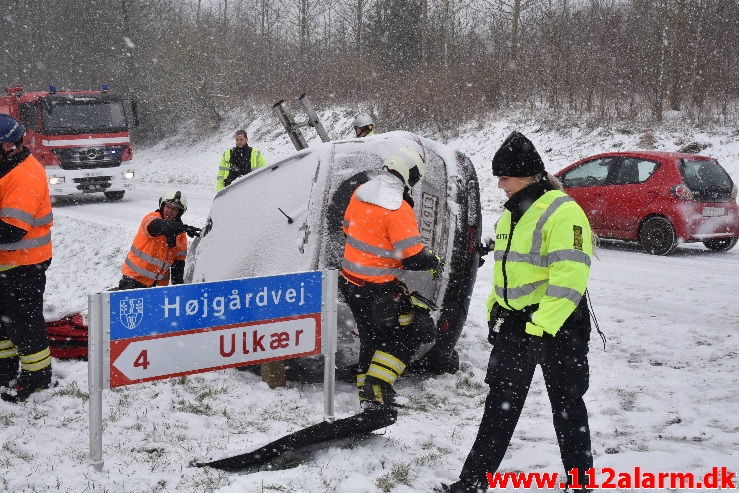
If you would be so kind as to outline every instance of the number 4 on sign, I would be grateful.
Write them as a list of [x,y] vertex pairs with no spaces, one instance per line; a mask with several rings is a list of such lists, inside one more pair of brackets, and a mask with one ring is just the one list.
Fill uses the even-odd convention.
[[140,367],[144,370],[146,370],[150,364],[148,358],[148,354],[147,350],[142,350],[140,354],[137,357],[133,364],[134,367]]

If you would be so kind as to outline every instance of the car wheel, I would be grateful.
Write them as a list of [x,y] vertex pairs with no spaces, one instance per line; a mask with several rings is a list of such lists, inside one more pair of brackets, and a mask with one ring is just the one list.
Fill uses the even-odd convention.
[[735,238],[721,238],[706,240],[703,243],[709,250],[717,252],[724,252],[729,250],[733,248],[738,242],[739,238],[733,237]]
[[675,230],[670,221],[663,217],[655,216],[647,219],[642,223],[639,234],[639,242],[648,253],[655,255],[669,255],[677,246],[677,239]]
[[104,194],[105,198],[109,201],[116,201],[120,200],[124,197],[125,191],[112,191],[110,192],[104,192]]

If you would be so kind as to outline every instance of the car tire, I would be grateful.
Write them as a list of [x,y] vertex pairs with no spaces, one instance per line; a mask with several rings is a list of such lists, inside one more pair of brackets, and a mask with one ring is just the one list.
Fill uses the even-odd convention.
[[738,242],[739,238],[733,237],[735,238],[718,238],[714,239],[706,240],[702,243],[706,246],[705,247],[712,251],[717,252],[725,252],[733,248]]
[[122,199],[124,197],[125,191],[113,191],[109,192],[104,192],[104,195],[107,201],[118,201]]
[[676,249],[677,245],[677,236],[674,228],[668,219],[660,216],[654,216],[645,220],[642,224],[639,231],[639,242],[648,253],[663,256],[668,255]]

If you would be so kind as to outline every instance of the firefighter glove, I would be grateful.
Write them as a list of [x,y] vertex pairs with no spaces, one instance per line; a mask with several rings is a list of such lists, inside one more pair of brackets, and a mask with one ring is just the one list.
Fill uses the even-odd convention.
[[199,236],[201,232],[201,228],[195,227],[196,226],[183,225],[183,230],[188,236],[192,238],[192,237]]
[[547,340],[542,336],[529,335],[529,340],[527,346],[527,359],[530,364],[539,364],[544,362],[546,353]]
[[441,278],[445,268],[445,264],[441,257],[433,252],[430,253],[436,258],[437,262],[436,266],[430,269],[430,273],[433,280],[438,280]]

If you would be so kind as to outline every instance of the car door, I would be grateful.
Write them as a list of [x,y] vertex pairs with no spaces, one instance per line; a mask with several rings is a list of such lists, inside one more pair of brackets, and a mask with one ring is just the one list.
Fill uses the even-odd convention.
[[602,192],[611,166],[617,159],[612,157],[603,157],[587,161],[563,173],[560,178],[567,194],[571,196],[580,206],[588,217],[592,229],[597,231],[602,228],[602,218],[605,207],[605,203],[602,196]]
[[607,236],[631,239],[636,238],[638,227],[641,220],[647,213],[649,204],[658,196],[660,181],[656,172],[660,165],[655,161],[634,157],[622,157],[612,164],[609,173],[606,184],[601,190],[604,205],[601,218],[601,226]]

